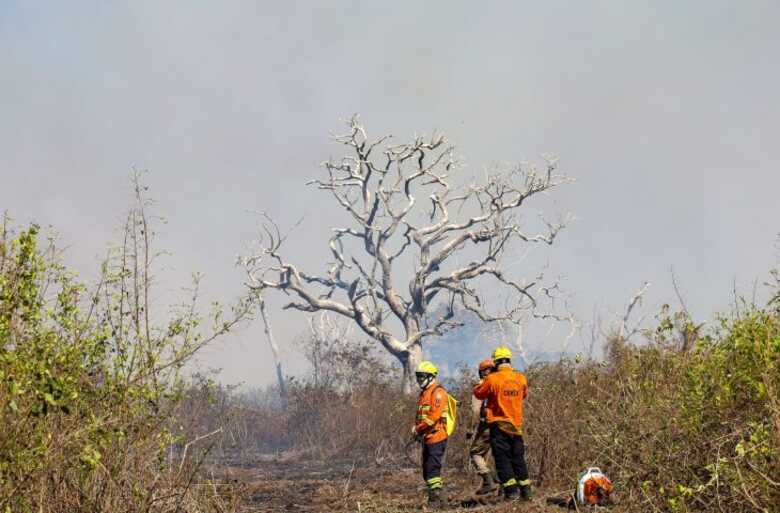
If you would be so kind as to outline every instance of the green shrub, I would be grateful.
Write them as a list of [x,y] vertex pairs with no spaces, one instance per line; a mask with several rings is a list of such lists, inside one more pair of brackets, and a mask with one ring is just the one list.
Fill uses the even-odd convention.
[[58,251],[51,240],[41,249],[39,228],[34,225],[16,235],[4,224],[0,237],[0,426],[0,512],[159,511],[178,509],[205,511],[226,498],[211,493],[208,497],[190,486],[195,468],[191,459],[172,461],[169,450],[177,438],[169,419],[183,391],[181,368],[203,344],[228,330],[247,312],[240,306],[228,322],[218,314],[211,334],[202,336],[201,321],[194,308],[195,292],[190,302],[175,309],[168,322],[154,325],[149,312],[150,268],[148,264],[151,253],[144,211],[135,208],[129,217],[124,246],[116,249],[104,265],[99,285],[90,290],[58,261]]
[[533,367],[528,372],[531,391],[528,407],[528,429],[529,460],[534,478],[546,484],[570,486],[578,470],[597,464],[615,479],[624,501],[649,510],[655,508],[662,511],[747,511],[774,512],[780,502],[780,342],[780,322],[776,313],[755,308],[732,319],[723,319],[718,329],[703,336],[686,315],[662,312],[657,329],[647,333],[648,343],[637,346],[618,339],[610,342],[608,359],[603,363],[565,361]]

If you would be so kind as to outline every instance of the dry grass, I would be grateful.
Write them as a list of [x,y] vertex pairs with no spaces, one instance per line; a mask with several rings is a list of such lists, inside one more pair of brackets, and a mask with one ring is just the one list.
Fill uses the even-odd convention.
[[[263,461],[253,465],[251,470],[231,470],[231,475],[245,483],[246,511],[267,513],[283,511],[328,512],[358,512],[397,513],[413,511],[426,511],[424,484],[417,470],[413,468],[353,467],[348,463],[318,462],[302,463]],[[545,503],[545,494],[541,493],[529,503],[507,503],[497,496],[482,499],[480,504],[471,505],[473,497],[470,492],[478,486],[474,477],[452,469],[444,474],[449,505],[448,509],[493,512],[523,511],[528,512],[552,512],[564,510]],[[611,510],[617,513],[631,510],[626,507],[619,506]]]
[[[780,341],[780,323],[775,312],[754,310],[723,322],[722,328],[684,349],[678,344],[680,317],[669,324],[662,319],[643,345],[637,346],[613,339],[605,362],[567,360],[532,367],[527,373],[531,389],[526,416],[527,456],[538,499],[522,511],[548,511],[544,497],[573,490],[577,474],[587,466],[599,466],[613,478],[617,487],[618,511],[772,512],[780,502],[780,453],[777,418]],[[414,398],[401,395],[389,371],[381,370],[361,382],[357,377],[350,387],[319,386],[305,380],[292,383],[286,407],[276,410],[277,422],[285,418],[286,428],[283,446],[297,451],[289,460],[249,462],[235,475],[247,485],[248,505],[256,511],[418,511],[424,501],[424,487],[418,470],[404,450],[408,427],[413,415]],[[449,443],[445,476],[456,505],[469,498],[479,481],[468,468],[467,443],[463,435],[470,421],[468,408],[462,408],[461,427]],[[472,377],[467,372],[447,387],[467,405]],[[512,506],[499,504],[482,506],[486,511],[510,511]]]
[[[195,308],[197,292],[162,325],[153,324],[145,306],[150,280],[143,208],[129,215],[125,244],[104,269],[103,279],[95,291],[84,288],[58,262],[53,248],[39,250],[37,227],[15,235],[4,227],[0,233],[0,448],[0,511],[52,513],[93,512],[218,513],[238,511],[321,511],[398,512],[424,509],[424,486],[407,439],[416,401],[401,392],[399,375],[373,353],[373,346],[330,340],[308,349],[317,373],[289,383],[285,398],[275,397],[273,389],[253,395],[238,394],[204,378],[185,386],[178,371],[199,348],[237,322],[215,315],[216,331],[204,337]],[[577,473],[588,466],[600,466],[617,483],[618,511],[775,513],[780,503],[780,320],[776,309],[743,308],[704,336],[686,315],[663,313],[640,346],[612,338],[604,362],[567,360],[532,367],[527,373],[530,385],[525,428],[529,466],[538,494],[532,504],[512,505],[496,501],[476,505],[484,511],[554,511],[543,502],[546,496],[572,490]],[[445,479],[453,507],[461,507],[479,483],[468,467],[469,401],[473,372],[466,370],[446,388],[461,401],[460,427],[448,445]]]

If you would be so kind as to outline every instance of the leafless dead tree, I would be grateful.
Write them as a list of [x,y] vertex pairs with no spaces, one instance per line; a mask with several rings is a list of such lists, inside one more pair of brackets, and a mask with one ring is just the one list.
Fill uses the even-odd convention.
[[[542,312],[537,299],[549,299],[557,295],[558,285],[545,286],[541,273],[528,280],[513,280],[501,258],[513,243],[552,245],[559,231],[569,222],[569,215],[553,223],[541,218],[543,228],[530,234],[522,228],[517,214],[531,196],[540,195],[571,180],[556,173],[556,162],[549,158],[543,171],[531,165],[516,165],[508,171],[485,175],[483,181],[460,186],[452,179],[459,166],[453,148],[442,135],[419,137],[406,144],[389,145],[390,135],[371,140],[356,115],[348,121],[349,132],[334,137],[350,151],[344,158],[323,162],[324,176],[308,183],[330,194],[337,205],[349,214],[351,225],[334,228],[329,244],[333,260],[323,275],[307,273],[282,256],[281,247],[286,237],[268,216],[260,239],[252,254],[238,259],[247,272],[247,287],[259,297],[268,290],[278,290],[294,298],[286,307],[306,312],[330,311],[353,320],[361,330],[378,342],[403,365],[406,389],[413,383],[413,373],[422,356],[422,343],[425,336],[440,335],[460,324],[452,315],[456,304],[475,313],[483,321],[515,321],[524,313],[546,318],[554,317],[554,313]],[[510,293],[500,309],[487,308],[487,295],[479,291],[481,282],[492,281],[492,289],[503,288]],[[445,301],[448,306],[436,319],[425,315],[434,301]]]
[[638,303],[641,303],[642,297],[650,286],[650,282],[645,281],[643,285],[632,297],[629,301],[625,313],[622,317],[618,334],[618,337],[623,340],[628,340],[639,331],[639,327],[644,319],[642,316],[634,328],[629,328],[628,323],[632,312]]

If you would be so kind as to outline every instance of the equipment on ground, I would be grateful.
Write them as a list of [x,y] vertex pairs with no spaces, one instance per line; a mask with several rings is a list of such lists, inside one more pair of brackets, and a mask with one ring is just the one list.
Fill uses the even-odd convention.
[[613,487],[611,480],[597,467],[592,467],[581,473],[579,477],[576,495],[576,500],[579,505],[601,505],[609,503]]
[[547,497],[547,503],[574,510],[584,506],[608,506],[614,503],[611,496],[613,489],[613,485],[610,479],[597,467],[592,467],[587,469],[579,475],[576,489],[574,493],[563,496]]

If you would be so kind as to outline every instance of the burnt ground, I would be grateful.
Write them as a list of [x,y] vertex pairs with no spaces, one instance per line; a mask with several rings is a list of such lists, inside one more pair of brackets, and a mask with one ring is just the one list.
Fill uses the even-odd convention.
[[[333,512],[386,513],[427,511],[425,487],[419,470],[406,466],[362,466],[347,462],[330,461],[326,462],[286,461],[278,459],[265,458],[250,464],[226,469],[226,478],[241,483],[244,508],[241,513],[302,512]],[[445,472],[445,491],[450,503],[447,509],[456,511],[554,513],[568,511],[546,503],[546,498],[562,491],[534,489],[535,497],[530,503],[505,503],[499,496],[476,499],[472,492],[479,487],[479,476],[455,470]],[[612,508],[611,512],[618,513],[622,508]]]

